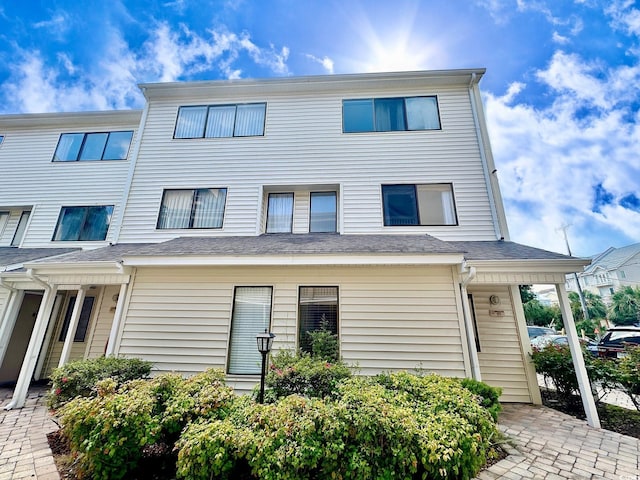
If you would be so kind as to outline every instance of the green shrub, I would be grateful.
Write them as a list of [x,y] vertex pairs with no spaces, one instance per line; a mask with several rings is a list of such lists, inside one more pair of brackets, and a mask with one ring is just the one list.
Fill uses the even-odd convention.
[[352,374],[348,366],[339,361],[333,363],[313,357],[305,353],[294,353],[290,351],[282,350],[271,357],[271,364],[265,380],[266,391],[265,400],[269,402],[294,394],[306,397],[319,398],[325,398],[334,394],[337,386],[343,379],[349,378]]
[[492,387],[483,382],[468,378],[465,378],[460,380],[462,386],[476,395],[479,400],[481,406],[488,410],[495,422],[498,420],[498,415],[501,410],[501,405],[499,402],[499,398],[502,392],[502,389],[498,387]]
[[133,358],[120,358],[111,356],[70,362],[63,366],[54,369],[51,375],[52,388],[47,397],[47,405],[51,408],[57,408],[77,396],[96,396],[95,386],[98,381],[108,378],[113,378],[119,386],[130,380],[148,377],[151,370],[152,363]]
[[268,480],[290,480],[303,478],[328,479],[402,478],[471,479],[484,463],[489,442],[497,431],[490,414],[478,404],[475,395],[463,387],[458,380],[438,377],[416,377],[405,373],[382,376],[375,379],[349,378],[340,383],[335,397],[323,400],[292,395],[273,404],[259,405],[245,399],[237,400],[226,417],[192,424],[186,428],[178,444],[178,477],[193,479],[237,478],[240,472],[250,471],[255,477]]
[[308,336],[311,348],[311,356],[317,359],[332,363],[338,362],[340,358],[339,353],[339,345],[338,336],[331,331],[327,319],[323,316],[321,323],[321,328],[317,330],[306,332],[307,337]]
[[640,411],[640,346],[627,346],[625,349],[626,354],[619,362],[619,375],[618,380],[621,387],[630,398],[638,411]]

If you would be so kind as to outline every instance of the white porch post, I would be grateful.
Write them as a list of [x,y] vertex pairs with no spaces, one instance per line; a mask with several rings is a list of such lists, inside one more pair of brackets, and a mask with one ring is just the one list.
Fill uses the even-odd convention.
[[66,364],[69,358],[74,339],[83,305],[86,292],[86,287],[82,286],[77,292],[73,310],[69,323],[60,359],[57,367],[61,367]]
[[128,283],[122,283],[120,289],[118,299],[110,333],[105,353],[105,356],[109,356],[114,354],[116,341],[122,320],[128,287]]
[[0,322],[0,365],[2,365],[14,327],[16,322],[21,304],[24,297],[24,290],[14,290],[16,289],[10,291],[10,296]]
[[472,374],[472,378],[478,381],[482,381],[478,354],[476,344],[475,332],[468,296],[468,292],[464,283],[460,285],[462,308],[463,306],[463,313],[465,321],[465,328]]
[[56,285],[51,286],[45,285],[44,296],[38,312],[33,330],[21,368],[11,402],[3,408],[6,410],[23,407],[25,402],[28,390],[36,365],[37,359],[41,349],[53,307],[55,302],[57,289]]
[[556,287],[559,303],[567,336],[580,391],[581,396],[588,424],[593,427],[600,428],[600,422],[592,393],[576,328],[570,306],[570,302],[564,284],[558,283]]
[[40,380],[42,376],[42,372],[47,358],[47,354],[55,329],[59,313],[64,296],[57,293],[54,305],[41,350],[41,355],[39,356],[33,378],[36,380]]

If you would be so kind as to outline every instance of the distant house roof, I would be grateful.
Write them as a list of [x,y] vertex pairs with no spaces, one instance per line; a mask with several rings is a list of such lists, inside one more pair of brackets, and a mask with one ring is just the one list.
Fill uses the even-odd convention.
[[79,250],[72,248],[28,248],[6,247],[0,247],[0,271],[4,271],[9,269],[18,268],[24,263],[40,259],[56,256]]
[[585,269],[585,273],[591,273],[598,268],[601,268],[607,270],[614,270],[624,265],[628,261],[640,253],[640,243],[634,244],[619,248],[611,247],[593,258],[590,266]]

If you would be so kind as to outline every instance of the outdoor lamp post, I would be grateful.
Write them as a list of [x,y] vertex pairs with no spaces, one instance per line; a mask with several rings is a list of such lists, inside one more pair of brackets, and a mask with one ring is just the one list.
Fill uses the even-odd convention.
[[257,335],[257,347],[262,356],[262,364],[261,379],[260,390],[258,400],[259,403],[263,403],[264,399],[264,387],[266,372],[266,358],[272,347],[273,341],[276,335],[270,332],[268,332],[265,328],[265,332]]

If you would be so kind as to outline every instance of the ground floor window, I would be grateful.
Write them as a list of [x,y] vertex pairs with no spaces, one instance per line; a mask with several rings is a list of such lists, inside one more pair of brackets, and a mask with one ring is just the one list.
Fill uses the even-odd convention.
[[300,287],[299,298],[299,347],[302,351],[311,352],[311,345],[308,333],[323,328],[323,326],[336,335],[338,334],[338,287],[330,287],[323,286],[319,287]]
[[[88,297],[87,295],[84,299],[74,338],[74,342],[84,342],[88,328],[95,299],[94,297]],[[76,299],[76,296],[71,296],[65,315],[62,327],[60,332],[59,341],[64,342],[68,331]]]
[[261,356],[257,349],[256,335],[270,329],[272,287],[236,287],[235,291],[231,327],[228,361],[228,374],[259,374],[261,370]]

